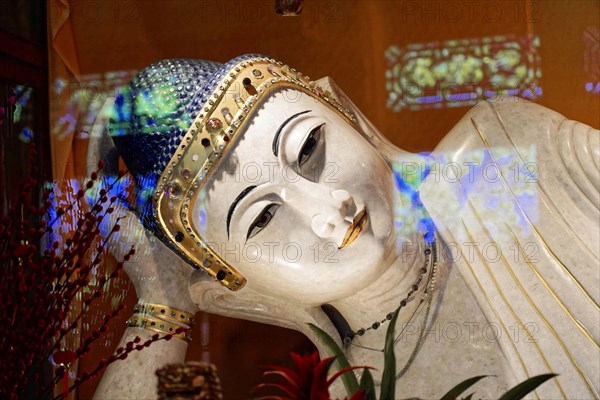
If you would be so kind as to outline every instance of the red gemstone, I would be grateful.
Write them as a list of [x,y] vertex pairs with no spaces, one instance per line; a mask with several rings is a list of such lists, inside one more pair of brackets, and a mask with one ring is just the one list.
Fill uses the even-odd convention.
[[225,135],[223,138],[224,141],[227,142],[230,140],[229,136]]
[[222,129],[223,124],[222,123],[219,119],[215,118],[211,118],[206,122],[206,126],[209,133],[214,133]]
[[257,93],[256,89],[252,84],[251,80],[249,78],[245,78],[242,83],[247,92],[252,96],[256,95]]

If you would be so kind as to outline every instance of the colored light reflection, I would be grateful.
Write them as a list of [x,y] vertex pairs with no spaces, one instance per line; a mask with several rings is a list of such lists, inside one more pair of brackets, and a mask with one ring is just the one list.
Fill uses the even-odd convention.
[[107,99],[118,96],[122,86],[128,83],[136,73],[136,71],[112,71],[107,73],[82,75],[79,80],[71,82],[61,78],[55,80],[53,89],[50,93],[50,101],[65,104],[61,108],[59,116],[52,127],[52,134],[60,139],[73,135],[79,139],[87,139],[94,123]]
[[388,63],[386,74],[386,87],[388,94],[387,106],[394,111],[449,107],[469,106],[481,100],[489,99],[502,95],[518,96],[534,100],[542,96],[542,89],[538,83],[542,75],[539,54],[540,41],[539,36],[528,36],[519,38],[510,36],[499,36],[417,44],[412,44],[403,49],[396,46],[390,46],[385,53]]
[[[460,215],[461,210],[467,209],[472,205],[478,208],[498,211],[498,223],[489,224],[496,229],[507,224],[520,230],[527,231],[530,222],[535,223],[539,220],[538,168],[536,162],[523,162],[522,160],[537,160],[537,146],[506,148],[478,149],[464,153],[460,161],[447,158],[444,153],[422,154],[424,161],[397,162],[392,165],[396,184],[399,195],[395,203],[394,213],[395,227],[399,237],[409,237],[416,225],[420,231],[424,223],[434,223],[419,199],[420,184],[426,180],[428,184],[441,185],[448,191],[452,191],[453,195],[438,200],[449,215]],[[491,232],[494,237],[500,237],[507,232],[500,230]]]
[[595,26],[588,26],[585,30],[583,36],[583,40],[585,48],[584,53],[584,68],[587,75],[587,81],[584,86],[587,93],[594,94],[600,94],[600,64],[599,60],[600,50],[600,29]]

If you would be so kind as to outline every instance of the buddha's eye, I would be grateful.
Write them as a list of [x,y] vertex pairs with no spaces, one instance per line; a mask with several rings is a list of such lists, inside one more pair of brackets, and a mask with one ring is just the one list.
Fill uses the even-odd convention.
[[270,204],[265,207],[249,227],[246,239],[250,239],[261,231],[269,224],[273,217],[276,211],[280,204]]
[[301,166],[308,160],[313,153],[317,146],[319,139],[322,127],[324,123],[313,129],[307,137],[301,148],[300,152],[298,156],[298,165]]

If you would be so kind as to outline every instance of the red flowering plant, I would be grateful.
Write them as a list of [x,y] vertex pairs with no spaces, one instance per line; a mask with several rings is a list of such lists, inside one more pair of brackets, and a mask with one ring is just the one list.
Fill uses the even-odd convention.
[[[36,149],[32,141],[30,148],[31,174],[18,186],[14,200],[0,199],[0,317],[3,322],[0,326],[0,398],[12,400],[26,398],[60,400],[115,361],[124,359],[133,351],[139,351],[158,340],[169,340],[173,335],[161,336],[157,334],[143,343],[138,336],[107,359],[101,359],[93,369],[69,377],[70,368],[89,353],[93,345],[109,331],[110,322],[125,309],[125,304],[120,304],[101,317],[99,325],[87,336],[80,336],[79,327],[84,316],[97,304],[109,282],[118,276],[124,265],[136,252],[132,247],[111,272],[99,273],[105,247],[111,236],[120,230],[119,220],[101,234],[102,220],[108,221],[115,208],[118,197],[110,194],[124,173],[119,172],[119,179],[102,189],[98,173],[103,167],[102,161],[98,165],[98,171],[92,173],[85,186],[70,195],[70,201],[61,207],[54,204],[53,184],[42,187],[36,176],[40,175],[35,163]],[[71,219],[74,229],[57,235],[56,228],[61,226],[65,219]],[[68,335],[76,335],[75,345],[69,349],[63,348]],[[84,197],[92,191],[96,193],[95,199],[86,203]],[[4,107],[0,107],[0,126],[7,114]],[[6,110],[14,105],[15,100],[11,95]]]
[[[283,378],[283,382],[277,383],[263,383],[256,386],[254,390],[265,388],[275,388],[280,390],[285,393],[286,397],[271,395],[266,395],[255,399],[258,400],[281,400],[285,399],[302,400],[330,400],[329,387],[335,380],[344,374],[355,369],[369,368],[367,367],[347,367],[340,370],[328,378],[328,373],[334,362],[336,357],[330,357],[320,361],[317,351],[312,354],[306,354],[302,356],[291,352],[291,355],[295,369],[288,368],[283,366],[273,366],[262,375],[267,376],[273,375]],[[366,395],[364,391],[360,389],[355,392],[346,400],[366,400]]]

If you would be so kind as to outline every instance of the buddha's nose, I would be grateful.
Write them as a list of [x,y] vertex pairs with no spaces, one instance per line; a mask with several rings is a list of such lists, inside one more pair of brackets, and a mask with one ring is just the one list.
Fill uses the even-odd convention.
[[344,190],[335,190],[330,193],[330,198],[326,199],[322,203],[322,207],[317,214],[313,216],[311,223],[311,227],[315,234],[322,238],[328,238],[333,234],[337,226],[346,220],[351,222],[356,210],[356,206],[353,198],[350,193]]

